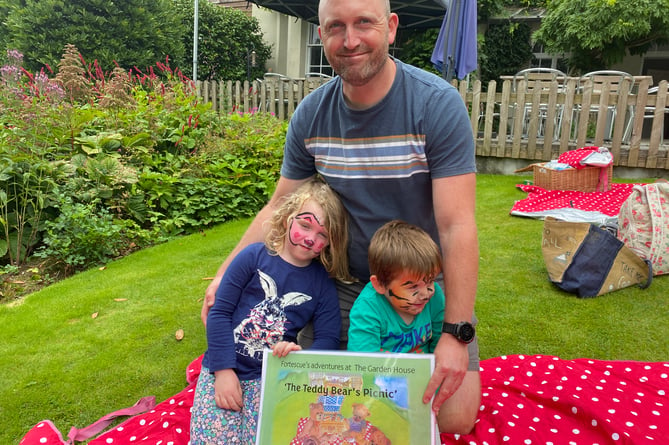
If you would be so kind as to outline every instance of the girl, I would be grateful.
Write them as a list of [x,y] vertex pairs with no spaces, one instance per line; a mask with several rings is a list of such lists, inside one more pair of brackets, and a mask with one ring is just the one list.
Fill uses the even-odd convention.
[[314,349],[339,349],[341,318],[335,284],[330,277],[349,280],[346,250],[348,242],[346,213],[335,192],[320,180],[312,180],[304,185],[294,194],[287,197],[271,218],[264,243],[251,244],[239,253],[228,267],[217,291],[214,305],[209,313],[206,325],[208,348],[204,356],[193,404],[191,423],[191,445],[216,443],[235,444],[255,444],[260,395],[263,348],[271,348],[274,355],[283,357],[290,352],[302,349],[297,343],[297,333],[310,321],[314,321]]

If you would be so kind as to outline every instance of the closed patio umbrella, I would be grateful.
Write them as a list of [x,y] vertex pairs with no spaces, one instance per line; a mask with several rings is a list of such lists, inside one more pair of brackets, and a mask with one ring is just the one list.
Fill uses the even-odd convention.
[[462,79],[477,68],[477,7],[476,0],[450,0],[447,5],[447,12],[443,19],[442,24],[431,59],[432,63],[443,73],[445,79],[449,81],[454,77]]

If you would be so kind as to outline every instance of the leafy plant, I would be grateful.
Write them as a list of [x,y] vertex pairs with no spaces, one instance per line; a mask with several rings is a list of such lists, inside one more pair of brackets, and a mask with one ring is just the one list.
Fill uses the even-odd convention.
[[479,56],[480,78],[483,85],[487,85],[492,80],[497,80],[502,75],[514,74],[531,60],[532,54],[530,43],[531,32],[529,26],[524,23],[514,23],[508,21],[498,24],[490,24],[484,36],[484,41],[480,47]]
[[0,160],[0,183],[4,184],[4,189],[0,189],[0,228],[4,237],[0,242],[0,252],[1,256],[8,255],[10,264],[19,265],[26,259],[39,239],[39,234],[43,220],[43,213],[50,204],[50,192],[54,184],[52,180],[48,175],[49,164],[42,162],[27,162],[23,160],[14,160],[6,156]]
[[15,48],[27,55],[25,66],[34,72],[48,66],[55,67],[66,43],[75,45],[86,60],[97,60],[100,66],[110,71],[116,65],[128,70],[136,66],[142,68],[153,65],[156,60],[162,60],[168,55],[179,61],[184,55],[183,36],[186,31],[175,14],[170,0],[156,0],[149,2],[138,0],[115,1],[111,0],[28,0],[14,3],[7,16],[3,16],[3,31],[7,32],[7,42],[10,48]]
[[57,206],[60,212],[54,220],[45,222],[45,234],[43,244],[35,254],[38,257],[51,259],[63,263],[66,267],[66,271],[82,270],[94,265],[103,264],[116,257],[130,244],[126,231],[133,228],[132,222],[115,221],[112,214],[106,209],[100,207],[96,201],[88,203],[76,203],[69,197],[61,197],[60,202]]
[[642,54],[649,50],[653,44],[665,44],[669,39],[669,15],[667,11],[669,4],[666,0],[646,0],[641,2],[596,0],[562,0],[547,2],[546,13],[542,20],[540,28],[533,36],[539,41],[544,42],[547,50],[556,53],[570,54],[570,65],[583,72],[610,66],[621,61],[626,54]]
[[[265,63],[271,56],[271,47],[264,42],[258,20],[234,8],[224,7],[205,1],[198,4],[198,66],[197,80],[246,80],[249,75],[251,80],[262,77],[265,70]],[[181,25],[186,31],[182,35],[186,55],[185,61],[193,61],[194,9],[193,0],[173,0],[174,10],[181,21]],[[184,73],[192,78],[192,64],[179,63]]]
[[29,259],[31,252],[41,245],[40,256],[51,255],[72,271],[107,260],[117,254],[126,237],[139,237],[145,245],[149,235],[154,243],[176,235],[194,232],[218,223],[252,215],[268,200],[278,176],[287,123],[267,114],[259,113],[220,115],[211,109],[211,104],[199,101],[193,83],[165,63],[156,63],[156,70],[102,73],[95,64],[87,67],[74,46],[67,46],[55,79],[32,75],[19,66],[21,58],[2,73],[4,82],[0,86],[0,118],[5,125],[0,128],[0,231],[0,259],[18,265]]
[[439,31],[436,27],[431,29],[408,30],[402,31],[400,36],[402,40],[400,53],[397,55],[402,61],[436,74],[440,74],[431,61],[431,57],[436,43]]

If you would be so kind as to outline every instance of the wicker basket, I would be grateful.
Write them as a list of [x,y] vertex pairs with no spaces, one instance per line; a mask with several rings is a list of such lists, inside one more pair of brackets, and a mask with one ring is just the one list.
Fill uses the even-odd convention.
[[533,164],[534,185],[538,186],[547,190],[568,190],[586,192],[607,191],[611,189],[612,169],[612,164],[603,168],[606,169],[606,181],[602,180],[602,167],[587,167],[580,169],[575,169],[553,170],[540,163],[541,164]]

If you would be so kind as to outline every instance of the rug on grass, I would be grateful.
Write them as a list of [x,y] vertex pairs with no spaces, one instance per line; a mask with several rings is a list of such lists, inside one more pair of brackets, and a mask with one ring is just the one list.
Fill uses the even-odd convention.
[[[532,355],[511,355],[481,361],[482,401],[474,432],[464,436],[441,434],[442,444],[451,445],[532,445],[537,444],[570,445],[669,444],[669,424],[665,421],[669,413],[669,362],[608,361],[585,359],[567,360],[552,356]],[[149,444],[154,445],[188,445],[190,416],[195,384],[200,371],[200,357],[192,362],[187,369],[187,386],[183,391],[159,404],[149,411],[132,417],[90,441],[91,445]],[[43,421],[34,426],[22,440],[20,445],[60,445],[74,442],[64,440],[51,421]]]
[[603,225],[612,220],[616,220],[621,207],[623,203],[631,193],[634,184],[615,184],[611,185],[611,190],[604,192],[586,192],[555,190],[547,190],[537,186],[520,184],[516,187],[529,194],[526,198],[515,202],[511,209],[510,214],[514,216],[520,216],[543,219],[548,215],[564,221],[586,222]]
[[669,413],[669,362],[604,361],[587,359],[566,360],[551,356],[532,356],[514,355],[483,360],[481,364],[482,402],[474,432],[464,436],[442,435],[442,444],[492,445],[496,444],[531,445],[538,444],[557,445],[669,444],[669,424],[664,420]]

